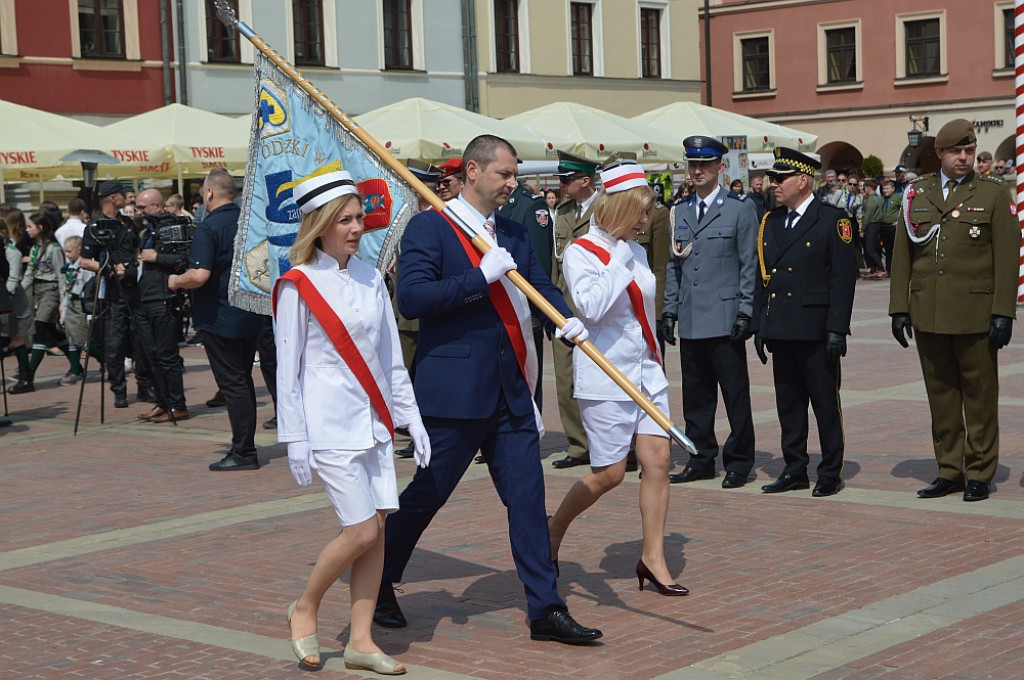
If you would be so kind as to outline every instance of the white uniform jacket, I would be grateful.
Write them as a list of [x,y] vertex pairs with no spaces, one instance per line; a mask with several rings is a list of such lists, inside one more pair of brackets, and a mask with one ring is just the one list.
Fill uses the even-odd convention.
[[[656,280],[648,265],[644,248],[633,241],[627,241],[634,258],[625,266],[613,259],[606,265],[601,263],[596,256],[579,245],[567,246],[564,251],[562,266],[564,275],[579,317],[585,324],[590,334],[589,340],[635,385],[654,395],[668,386],[664,372],[645,342],[642,329],[626,290],[631,281],[635,279],[642,293],[647,320],[653,333],[655,326],[655,304]],[[629,397],[597,365],[577,347],[573,352],[574,375],[574,394],[576,398],[594,400],[629,401]],[[592,221],[589,233],[581,238],[590,240],[610,252],[617,242]]]
[[[391,439],[389,432],[371,404],[368,396],[292,283],[284,280],[279,287],[276,309],[277,336],[278,442],[308,441],[313,450],[337,449],[364,450]],[[306,267],[316,270],[331,270],[334,275],[331,282],[340,295],[358,315],[376,349],[380,363],[389,379],[392,401],[389,405],[394,425],[403,425],[420,418],[411,383],[404,365],[392,307],[382,276],[375,268],[352,256],[346,269],[339,269],[337,261],[320,251],[317,260]]]

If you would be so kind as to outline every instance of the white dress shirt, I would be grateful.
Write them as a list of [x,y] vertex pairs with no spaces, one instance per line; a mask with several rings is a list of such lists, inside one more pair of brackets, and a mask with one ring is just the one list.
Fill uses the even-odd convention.
[[[392,438],[372,405],[368,396],[292,283],[286,280],[281,283],[277,301],[277,336],[278,442],[308,441],[313,450],[335,449],[364,450]],[[347,268],[339,269],[337,261],[319,250],[317,260],[308,267],[320,270],[332,270],[335,275],[331,283],[357,314],[377,351],[378,358],[390,383],[392,402],[388,405],[395,425],[404,425],[420,417],[408,373],[405,369],[392,306],[381,275],[371,266],[354,257],[350,258]]]
[[[644,248],[634,241],[626,241],[634,257],[625,265],[613,259],[606,265],[601,263],[595,254],[578,245],[566,247],[563,259],[563,271],[579,316],[590,333],[590,340],[633,384],[653,395],[668,386],[663,370],[649,349],[626,289],[632,281],[636,281],[642,293],[647,320],[653,333],[655,326],[655,302],[656,280],[648,265]],[[621,401],[631,401],[625,392],[577,347],[573,353],[574,375],[574,396],[581,399]],[[611,252],[617,241],[592,221],[589,233],[585,237]]]

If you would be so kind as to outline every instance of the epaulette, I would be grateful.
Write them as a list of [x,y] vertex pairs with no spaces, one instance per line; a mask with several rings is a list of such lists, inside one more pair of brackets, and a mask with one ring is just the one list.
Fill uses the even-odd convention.
[[667,207],[660,201],[655,201],[654,209],[664,209]]
[[727,195],[728,197],[733,198],[740,201],[744,201],[748,199],[746,194],[739,194],[735,192],[730,190]]
[[989,175],[977,175],[978,178],[995,183],[1002,185],[1005,184],[1005,180],[1000,177],[993,176]]
[[923,181],[930,180],[936,177],[936,173],[926,173],[928,174],[921,175],[911,181],[910,184],[916,184]]

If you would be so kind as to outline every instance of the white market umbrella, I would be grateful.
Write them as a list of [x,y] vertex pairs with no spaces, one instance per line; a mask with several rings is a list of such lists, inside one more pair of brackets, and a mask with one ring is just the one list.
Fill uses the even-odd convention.
[[803,152],[813,151],[817,141],[816,135],[762,120],[692,102],[681,101],[666,105],[632,118],[635,122],[655,128],[680,140],[693,135],[702,135],[716,138],[726,136],[747,136],[747,151],[754,153],[761,152],[771,152],[776,146],[787,146]]
[[669,163],[683,160],[684,150],[678,135],[667,134],[663,131],[599,109],[572,102],[556,102],[504,119],[540,134],[566,139],[566,143],[556,148],[597,160],[602,160],[618,152],[633,153],[641,163]]
[[553,157],[556,149],[565,141],[557,136],[534,133],[510,122],[492,118],[449,105],[423,98],[413,97],[355,116],[356,121],[396,157],[401,159],[414,158],[436,163],[461,156],[469,141],[481,134],[493,134],[508,140],[516,149],[521,160],[542,160]]
[[103,147],[98,141],[102,128],[60,115],[5,101],[0,100],[0,176],[7,182],[37,181],[64,175],[81,176],[81,168],[78,162],[61,160],[65,156],[84,147]]

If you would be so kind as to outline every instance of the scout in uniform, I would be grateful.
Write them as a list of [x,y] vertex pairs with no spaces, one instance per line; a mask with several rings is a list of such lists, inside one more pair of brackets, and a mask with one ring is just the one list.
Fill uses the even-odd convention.
[[808,404],[814,409],[822,455],[813,496],[829,496],[839,492],[843,485],[841,477],[845,447],[840,398],[840,358],[846,354],[846,338],[849,334],[857,272],[853,238],[853,223],[843,210],[824,204],[812,194],[813,176],[820,163],[790,148],[777,147],[772,171],[767,172],[778,207],[766,214],[761,223],[757,241],[761,283],[755,296],[755,348],[762,363],[767,364],[766,350],[773,355],[772,365],[785,468],[778,480],[761,488],[767,494],[810,488],[807,473]]
[[973,170],[977,136],[969,120],[958,119],[944,125],[935,138],[935,149],[941,163],[940,173],[922,176],[908,188],[897,228],[891,276],[889,312],[896,341],[907,348],[906,336],[915,337],[931,412],[933,444],[939,476],[917,496],[933,499],[963,490],[963,501],[985,500],[998,463],[998,383],[996,351],[1009,343],[1015,311],[1020,227],[1001,181],[977,175]]
[[[566,302],[575,315],[576,310],[562,270],[562,261],[565,248],[573,241],[589,232],[591,218],[596,197],[597,162],[559,150],[558,176],[562,187],[562,195],[566,197],[556,208],[551,279],[560,289]],[[556,380],[557,400],[562,426],[569,443],[567,456],[552,462],[557,469],[589,464],[589,451],[588,442],[574,394],[572,348],[555,341],[552,346]]]
[[744,487],[756,457],[745,344],[751,334],[754,293],[757,275],[756,243],[758,224],[754,202],[719,185],[723,157],[729,149],[712,137],[692,136],[684,140],[690,178],[695,182],[696,192],[688,201],[678,203],[672,210],[673,235],[664,304],[664,331],[667,339],[673,338],[672,326],[678,318],[679,329],[683,408],[687,436],[697,445],[698,454],[692,454],[683,471],[669,476],[673,484],[715,478],[715,460],[720,448],[714,431],[719,387],[722,392],[731,431],[721,450],[725,474],[723,488]]

